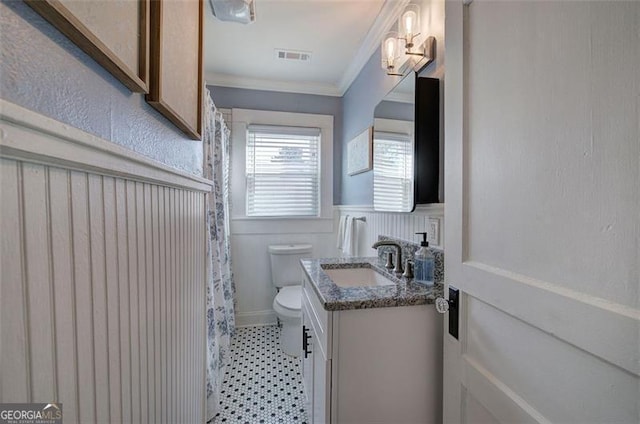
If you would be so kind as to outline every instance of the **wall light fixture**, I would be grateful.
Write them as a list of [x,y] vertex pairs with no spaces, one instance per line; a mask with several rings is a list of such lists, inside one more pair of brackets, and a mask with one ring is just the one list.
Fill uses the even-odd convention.
[[433,36],[421,37],[422,30],[420,6],[417,4],[409,4],[404,10],[399,19],[397,25],[399,32],[390,32],[386,34],[381,44],[382,68],[386,70],[387,75],[400,76],[408,69],[419,70],[433,61],[435,57],[435,39]]

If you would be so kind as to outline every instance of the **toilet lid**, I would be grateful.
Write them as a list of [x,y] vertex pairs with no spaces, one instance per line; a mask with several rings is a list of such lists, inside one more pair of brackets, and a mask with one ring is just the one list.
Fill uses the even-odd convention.
[[276,302],[284,308],[289,309],[295,311],[301,309],[301,286],[288,286],[282,288],[278,293],[276,297]]

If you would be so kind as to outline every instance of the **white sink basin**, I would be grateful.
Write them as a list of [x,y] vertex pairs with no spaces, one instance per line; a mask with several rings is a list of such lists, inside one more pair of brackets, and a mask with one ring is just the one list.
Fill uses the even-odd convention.
[[334,283],[340,287],[382,286],[393,285],[396,284],[371,268],[343,268],[339,269],[324,269],[324,271]]

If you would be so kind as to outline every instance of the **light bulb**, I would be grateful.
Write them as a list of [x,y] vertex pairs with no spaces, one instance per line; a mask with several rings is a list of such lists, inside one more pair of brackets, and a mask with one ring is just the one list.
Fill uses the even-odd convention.
[[405,35],[409,37],[413,34],[414,30],[414,26],[416,21],[417,15],[414,11],[411,10],[406,12],[403,16],[404,26],[406,31]]
[[387,63],[392,67],[395,57],[396,40],[397,39],[389,37],[385,42],[385,47],[386,45],[385,52],[386,50]]
[[400,52],[401,47],[399,43],[399,35],[396,31],[387,32],[382,39],[380,47],[381,48],[380,55],[382,68],[386,71],[388,75],[398,75],[395,71],[397,63],[396,63],[400,55],[401,51]]

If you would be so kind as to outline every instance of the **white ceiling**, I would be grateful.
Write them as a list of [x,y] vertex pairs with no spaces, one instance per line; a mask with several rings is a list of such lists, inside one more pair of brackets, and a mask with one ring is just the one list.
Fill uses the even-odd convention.
[[[221,21],[213,16],[208,0],[205,10],[205,78],[208,84],[259,89],[333,95],[342,95],[374,51],[383,31],[387,30],[398,10],[406,2],[395,0],[256,0],[256,22],[246,25]],[[276,60],[275,49],[284,49],[311,52],[312,58],[310,62]]]

